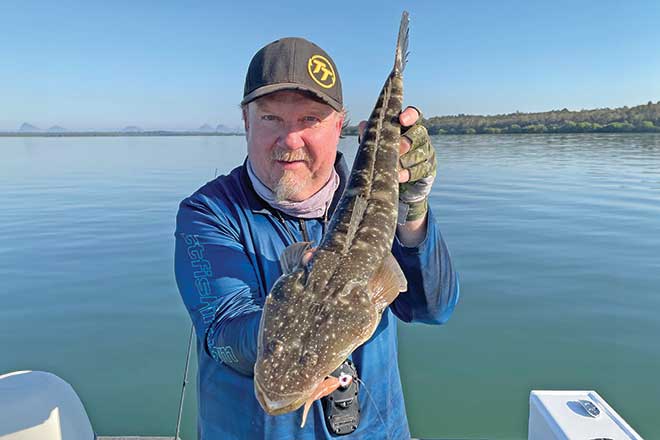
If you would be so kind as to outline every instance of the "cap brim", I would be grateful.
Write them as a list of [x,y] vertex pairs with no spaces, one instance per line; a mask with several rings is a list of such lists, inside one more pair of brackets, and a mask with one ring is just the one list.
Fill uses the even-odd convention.
[[277,91],[286,90],[298,90],[307,92],[313,95],[332,107],[335,111],[342,111],[343,108],[341,104],[327,95],[320,93],[316,90],[297,83],[278,83],[263,86],[256,89],[251,92],[243,98],[240,105],[244,105],[258,98]]

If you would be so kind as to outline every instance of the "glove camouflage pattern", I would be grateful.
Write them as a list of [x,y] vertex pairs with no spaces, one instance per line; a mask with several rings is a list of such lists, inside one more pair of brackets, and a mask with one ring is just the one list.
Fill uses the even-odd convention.
[[428,210],[428,198],[431,188],[436,176],[437,166],[435,151],[431,143],[427,130],[421,123],[421,115],[415,124],[405,130],[402,135],[410,140],[411,146],[409,151],[400,156],[400,170],[407,169],[410,176],[408,181],[400,184],[399,197],[399,224],[424,218]]

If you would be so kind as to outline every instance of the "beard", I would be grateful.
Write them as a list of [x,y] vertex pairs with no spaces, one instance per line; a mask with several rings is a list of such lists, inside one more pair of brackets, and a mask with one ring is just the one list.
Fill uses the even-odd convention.
[[[278,202],[287,201],[299,201],[296,196],[302,192],[311,182],[311,175],[300,176],[291,170],[285,170],[282,175],[275,184],[273,190],[275,197]],[[275,149],[272,154],[273,160],[293,161],[302,160],[309,164],[310,162],[310,157],[305,149],[299,149],[291,151],[280,149]]]
[[297,176],[294,171],[286,170],[276,183],[273,189],[275,197],[278,202],[289,201],[298,201],[296,195],[301,193],[309,184],[311,181],[311,176]]

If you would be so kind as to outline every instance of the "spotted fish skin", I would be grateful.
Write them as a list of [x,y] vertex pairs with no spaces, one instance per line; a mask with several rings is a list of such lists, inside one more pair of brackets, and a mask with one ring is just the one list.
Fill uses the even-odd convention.
[[403,77],[408,39],[408,13],[403,12],[397,43],[394,68],[386,80],[363,134],[346,189],[337,206],[324,237],[309,263],[303,265],[302,258],[308,245],[299,243],[286,249],[282,259],[283,274],[274,284],[266,300],[259,330],[257,358],[254,371],[255,394],[265,411],[274,415],[296,410],[306,402],[320,383],[345,360],[352,351],[370,338],[380,321],[382,311],[406,288],[405,278],[391,253],[398,213],[398,168],[401,125],[399,121],[403,98]]

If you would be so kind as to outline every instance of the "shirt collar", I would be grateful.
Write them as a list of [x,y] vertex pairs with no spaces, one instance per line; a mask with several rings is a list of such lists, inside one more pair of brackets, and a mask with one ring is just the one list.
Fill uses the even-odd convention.
[[[274,215],[274,209],[258,196],[253,187],[247,172],[247,157],[240,169],[240,178],[243,184],[247,198],[249,208],[254,214]],[[339,176],[340,180],[339,186],[334,195],[328,211],[328,217],[330,217],[334,211],[340,198],[344,191],[347,184],[349,173],[348,167],[345,160],[342,152],[338,151],[336,157],[334,165],[336,171]]]

